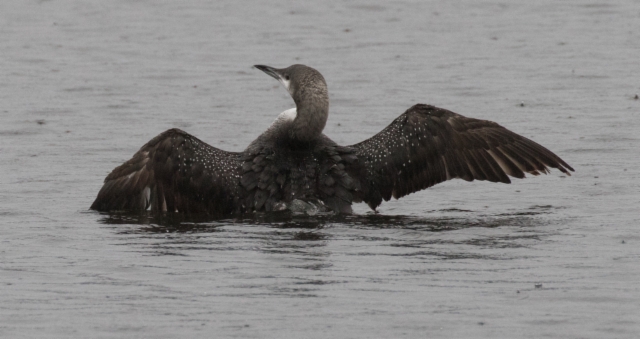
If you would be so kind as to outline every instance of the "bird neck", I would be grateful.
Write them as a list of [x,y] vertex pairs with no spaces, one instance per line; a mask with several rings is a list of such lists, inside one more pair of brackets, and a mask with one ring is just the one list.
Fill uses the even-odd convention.
[[312,141],[320,137],[328,119],[329,103],[329,99],[326,90],[320,93],[316,93],[305,100],[296,100],[296,109],[297,113],[290,130],[290,137],[297,140],[305,142]]

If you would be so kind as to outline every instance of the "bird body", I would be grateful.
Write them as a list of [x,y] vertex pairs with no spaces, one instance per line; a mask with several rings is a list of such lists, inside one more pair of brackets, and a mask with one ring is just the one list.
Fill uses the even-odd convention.
[[287,209],[293,202],[301,201],[339,213],[351,213],[353,202],[365,202],[374,210],[385,200],[404,196],[454,178],[510,183],[509,177],[524,178],[526,172],[535,175],[548,172],[549,167],[556,168],[568,175],[574,169],[546,148],[493,122],[465,117],[447,110],[424,104],[414,105],[378,134],[360,143],[349,146],[338,145],[322,133],[328,117],[329,99],[325,79],[314,69],[300,64],[281,69],[259,65],[255,66],[280,81],[293,97],[296,107],[281,113],[272,125],[242,152],[227,152],[216,148],[179,129],[168,130],[148,142],[129,160],[110,173],[91,208],[102,211],[126,210],[131,211],[149,210],[220,216],[263,211],[269,212]]

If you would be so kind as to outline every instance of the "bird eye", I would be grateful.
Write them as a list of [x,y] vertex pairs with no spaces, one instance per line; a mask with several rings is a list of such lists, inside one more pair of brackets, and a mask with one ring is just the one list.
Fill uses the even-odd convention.
[[285,75],[285,80],[288,80],[286,81],[290,80],[290,79],[289,75]]

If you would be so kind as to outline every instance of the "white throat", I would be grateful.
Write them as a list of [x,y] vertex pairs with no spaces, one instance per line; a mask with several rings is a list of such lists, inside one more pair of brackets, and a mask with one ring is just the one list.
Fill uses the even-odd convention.
[[276,128],[276,129],[283,125],[284,124],[288,124],[292,122],[293,122],[297,115],[297,111],[296,108],[291,108],[280,113],[270,126],[270,129]]
[[296,118],[297,114],[297,110],[296,108],[292,108],[287,110],[286,110],[279,114],[276,120],[276,122],[281,121],[292,121]]
[[279,78],[278,81],[286,88],[289,93],[291,93],[290,88],[290,80],[287,80],[283,78]]

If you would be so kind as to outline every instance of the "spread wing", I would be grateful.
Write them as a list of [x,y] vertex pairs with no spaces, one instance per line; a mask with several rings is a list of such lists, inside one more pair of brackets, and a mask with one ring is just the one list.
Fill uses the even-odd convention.
[[233,212],[234,201],[237,197],[238,184],[241,163],[238,159],[238,153],[226,152],[206,144],[193,136],[179,129],[172,129],[164,132],[147,143],[128,161],[114,169],[107,177],[91,209],[102,211],[124,210],[137,211],[150,209],[160,211],[178,211],[188,213],[205,213],[215,215],[221,215]]
[[447,110],[428,105],[419,104],[410,108],[382,131],[371,138],[353,146],[359,159],[364,162],[367,182],[363,182],[363,199],[373,210],[384,200],[388,201],[392,196],[396,199],[453,178],[460,178],[468,181],[483,180],[494,182],[510,183],[509,177],[524,178],[526,172],[535,175],[549,172],[549,167],[556,168],[566,174],[574,170],[568,164],[546,148],[493,122],[465,117]]

